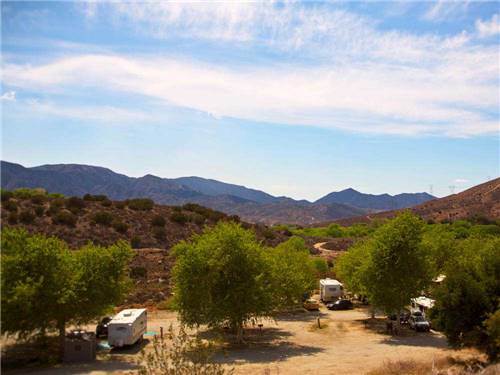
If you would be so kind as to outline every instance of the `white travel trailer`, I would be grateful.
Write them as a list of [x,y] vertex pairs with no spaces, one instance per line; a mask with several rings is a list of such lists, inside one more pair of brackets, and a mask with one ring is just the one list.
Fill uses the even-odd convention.
[[343,296],[344,292],[343,284],[338,281],[338,280],[326,278],[320,280],[320,299],[324,302],[334,301]]
[[143,335],[146,331],[147,325],[147,309],[125,309],[116,315],[108,324],[108,342],[110,346],[117,347],[134,344],[142,339]]

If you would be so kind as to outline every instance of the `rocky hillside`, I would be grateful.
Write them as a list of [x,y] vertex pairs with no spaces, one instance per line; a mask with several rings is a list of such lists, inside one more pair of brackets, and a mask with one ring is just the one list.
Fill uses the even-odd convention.
[[[2,192],[2,201],[1,208],[2,226],[22,227],[32,233],[42,233],[49,236],[55,236],[64,240],[74,249],[91,242],[100,245],[109,245],[119,240],[129,241],[137,253],[131,264],[131,275],[135,281],[136,286],[133,293],[127,299],[126,304],[159,302],[169,295],[170,287],[169,280],[173,260],[170,254],[171,247],[180,241],[187,239],[196,233],[200,233],[206,225],[211,226],[222,220],[240,221],[238,218],[194,204],[189,204],[182,207],[176,207],[154,204],[150,199],[139,199],[124,201],[112,201],[103,196],[87,196],[83,199],[79,198],[65,198],[54,194],[48,195],[42,189],[39,193],[27,192],[16,192],[14,197],[10,192]],[[240,223],[245,227],[254,229],[258,239],[272,247],[287,238],[285,234],[272,230],[261,224]]]
[[[500,219],[500,177],[464,191],[460,193],[454,194],[443,198],[437,199],[415,206],[411,210],[426,220],[436,222],[451,221],[463,219],[469,219],[478,221],[494,221]],[[338,223],[348,225],[359,222],[368,222],[374,219],[392,217],[399,211],[391,211],[345,219],[337,220]]]

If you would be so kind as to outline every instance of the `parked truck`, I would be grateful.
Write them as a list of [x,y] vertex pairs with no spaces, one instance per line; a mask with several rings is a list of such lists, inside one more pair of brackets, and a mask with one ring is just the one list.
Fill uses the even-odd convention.
[[143,336],[146,331],[147,325],[147,309],[125,309],[120,312],[109,322],[107,327],[108,331],[108,342],[111,347],[120,347],[128,345],[132,345],[142,340]]

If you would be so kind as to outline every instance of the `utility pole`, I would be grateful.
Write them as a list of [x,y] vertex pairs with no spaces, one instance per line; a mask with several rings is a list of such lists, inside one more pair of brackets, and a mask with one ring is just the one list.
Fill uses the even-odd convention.
[[456,186],[454,185],[450,185],[449,187],[451,195],[452,194],[456,193],[455,192],[455,190]]

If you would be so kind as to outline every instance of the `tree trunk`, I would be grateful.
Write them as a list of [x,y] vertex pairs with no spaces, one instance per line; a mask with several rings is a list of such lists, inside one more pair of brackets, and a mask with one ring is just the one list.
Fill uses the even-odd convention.
[[370,310],[371,315],[371,319],[375,319],[375,308],[373,305]]
[[64,357],[65,339],[65,321],[62,321],[58,322],[57,326],[59,333],[59,356],[61,361],[62,361]]

